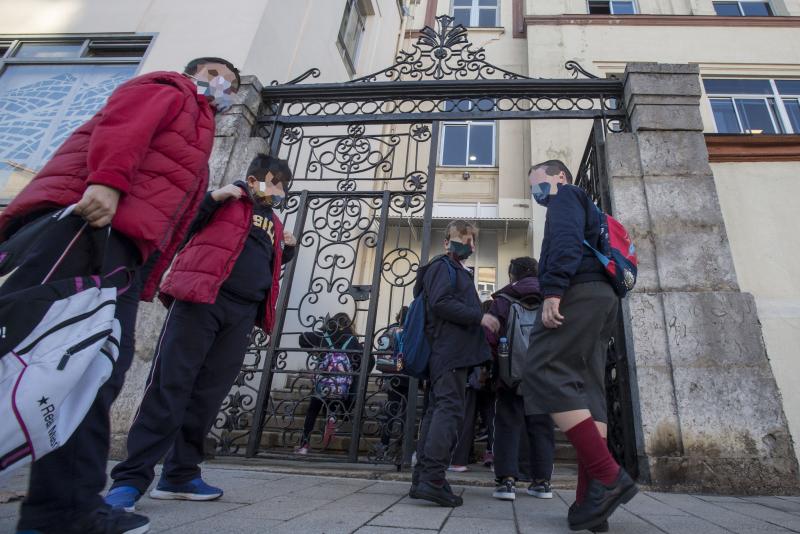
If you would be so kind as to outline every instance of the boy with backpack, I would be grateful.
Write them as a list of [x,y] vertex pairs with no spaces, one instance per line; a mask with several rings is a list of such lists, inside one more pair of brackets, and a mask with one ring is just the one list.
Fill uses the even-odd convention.
[[[538,279],[538,264],[534,258],[522,257],[511,260],[509,267],[509,278],[511,283],[493,294],[493,302],[489,312],[499,320],[500,326],[498,333],[486,332],[487,339],[492,350],[495,364],[494,380],[496,388],[494,453],[496,485],[493,497],[503,500],[515,500],[515,483],[520,478],[519,467],[519,455],[522,432],[526,432],[529,451],[530,473],[526,473],[531,481],[526,493],[538,498],[553,498],[550,482],[553,468],[554,446],[554,428],[549,414],[529,406],[530,411],[540,412],[526,415],[521,384],[521,380],[529,345],[530,334],[542,300]],[[509,355],[501,363],[498,359],[497,349],[501,338],[506,338]],[[499,370],[500,365],[509,365],[510,369]]]
[[446,480],[445,472],[449,464],[464,417],[465,388],[468,369],[489,360],[491,356],[482,326],[496,332],[499,325],[494,316],[483,314],[471,271],[463,263],[474,252],[477,230],[472,224],[462,220],[449,222],[445,232],[444,255],[438,256],[419,269],[414,290],[414,297],[424,294],[426,309],[424,333],[430,343],[431,350],[427,368],[427,377],[429,381],[429,401],[421,426],[417,449],[417,462],[414,468],[409,496],[430,501],[442,506],[455,507],[463,504],[461,497],[454,494]]
[[[619,505],[632,499],[638,490],[633,480],[613,459],[606,444],[607,420],[604,385],[605,351],[598,349],[607,345],[616,327],[620,297],[625,292],[619,288],[617,275],[622,276],[628,291],[635,281],[635,252],[620,224],[599,211],[585,191],[574,185],[571,173],[562,161],[550,160],[531,167],[529,174],[533,199],[547,210],[539,267],[539,279],[544,297],[541,313],[534,324],[529,357],[523,380],[527,415],[533,406],[548,412],[573,445],[577,454],[579,473],[576,501],[569,509],[568,522],[571,530],[607,530],[607,519]],[[614,265],[614,272],[607,269],[596,251],[609,249],[617,237],[628,241],[627,251],[617,247],[606,255],[608,265]],[[624,263],[626,253],[633,266],[632,272]]]
[[250,164],[245,181],[239,181],[206,194],[199,211],[190,229],[190,238],[178,255],[161,287],[160,298],[169,309],[158,343],[142,401],[128,435],[126,459],[115,466],[110,475],[114,481],[105,501],[114,508],[131,511],[153,480],[155,464],[166,454],[161,478],[150,496],[159,499],[214,500],[224,492],[203,482],[199,465],[203,459],[203,443],[221,404],[240,371],[253,326],[259,326],[268,332],[272,330],[281,266],[294,257],[296,239],[283,226],[273,207],[277,207],[285,196],[292,176],[287,162],[267,155],[257,155]]

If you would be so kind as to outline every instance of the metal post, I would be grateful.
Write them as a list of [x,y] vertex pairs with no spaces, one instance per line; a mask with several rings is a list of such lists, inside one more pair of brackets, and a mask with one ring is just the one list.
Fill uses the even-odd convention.
[[375,257],[372,276],[372,284],[370,292],[370,301],[364,339],[364,344],[359,371],[359,382],[348,457],[350,462],[357,462],[360,442],[362,415],[369,379],[369,359],[372,351],[381,279],[381,271],[390,203],[390,194],[389,190],[383,190],[378,239],[375,249]]
[[[273,365],[275,357],[275,351],[279,344],[279,340],[284,326],[287,305],[291,289],[291,284],[297,263],[297,257],[285,267],[285,269],[276,308],[276,316],[266,354],[262,371],[262,376],[257,398],[256,405],[246,452],[246,457],[254,457],[258,451],[265,418],[265,409],[269,400],[273,375]],[[300,245],[305,224],[307,210],[308,190],[303,190],[300,194],[297,216],[295,223],[294,234],[297,238]]]
[[[420,257],[420,266],[424,265],[429,259],[431,243],[432,221],[432,214],[434,202],[435,186],[435,178],[438,154],[438,144],[440,123],[437,121],[432,123],[432,129],[428,167],[428,178],[423,222],[422,243]],[[410,466],[413,453],[415,449],[415,442],[417,426],[417,413],[418,379],[410,376],[409,380],[408,397],[406,407],[406,421],[404,427],[402,462],[403,466]]]

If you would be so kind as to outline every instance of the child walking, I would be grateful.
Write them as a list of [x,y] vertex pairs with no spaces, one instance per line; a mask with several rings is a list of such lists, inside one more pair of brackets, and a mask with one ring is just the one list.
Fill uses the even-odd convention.
[[158,343],[142,401],[128,436],[127,458],[112,470],[113,484],[106,497],[106,502],[113,507],[133,511],[136,503],[153,481],[155,464],[166,454],[162,477],[149,496],[160,499],[211,500],[221,497],[223,490],[204,483],[199,465],[203,458],[203,443],[219,407],[239,372],[254,324],[270,332],[273,323],[281,265],[293,258],[296,240],[283,226],[273,208],[281,202],[289,186],[291,172],[286,162],[266,155],[258,155],[251,162],[245,179],[207,193],[190,230],[190,238],[181,251],[161,287],[160,297],[169,309]]

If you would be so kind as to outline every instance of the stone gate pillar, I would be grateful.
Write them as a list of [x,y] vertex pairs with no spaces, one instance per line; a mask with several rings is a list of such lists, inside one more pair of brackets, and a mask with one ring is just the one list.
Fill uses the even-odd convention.
[[[249,164],[256,152],[267,152],[267,143],[263,138],[253,137],[254,127],[261,105],[261,84],[255,76],[243,76],[241,86],[236,98],[236,104],[224,114],[217,116],[214,143],[209,165],[209,188],[214,189],[239,179],[244,179]],[[124,387],[112,408],[111,457],[115,459],[125,458],[127,433],[140,403],[155,348],[167,311],[158,301],[151,303],[141,303],[137,317],[135,358],[127,374]]]
[[638,451],[641,471],[654,485],[665,488],[742,493],[783,492],[798,488],[798,468],[779,392],[768,360],[753,296],[740,291],[702,130],[699,69],[696,65],[633,63],[627,66],[625,77],[625,103],[631,122],[631,133],[609,134],[606,146],[613,214],[625,224],[637,245],[640,262],[638,286],[625,302],[628,355],[631,364]]

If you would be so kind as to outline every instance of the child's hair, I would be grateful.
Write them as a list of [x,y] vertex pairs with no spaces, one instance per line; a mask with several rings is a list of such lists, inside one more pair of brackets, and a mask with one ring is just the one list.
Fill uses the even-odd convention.
[[540,168],[544,168],[545,172],[548,176],[555,176],[560,172],[564,172],[568,184],[573,184],[573,177],[567,166],[560,160],[548,160],[531,166],[528,172],[529,176],[531,172]]
[[288,191],[293,176],[287,161],[264,154],[259,154],[254,157],[249,166],[247,172],[247,176],[253,176],[259,181],[265,181],[267,174],[271,172],[274,178],[282,183],[287,191]]
[[241,84],[241,79],[239,71],[232,63],[224,59],[216,57],[202,57],[191,60],[185,67],[184,70],[184,74],[192,75],[196,74],[199,67],[206,64],[213,63],[217,63],[225,65],[236,77],[236,88],[238,89]]
[[451,237],[453,230],[459,235],[464,235],[471,234],[476,238],[478,234],[478,229],[473,223],[463,220],[452,220],[447,226],[445,230],[445,239],[449,239]]
[[348,314],[343,312],[339,312],[332,317],[328,319],[325,325],[325,330],[328,334],[343,333],[354,335],[354,332],[352,326],[352,321]]
[[519,257],[511,260],[509,267],[509,275],[517,281],[527,277],[538,276],[538,262],[534,258],[528,257]]

